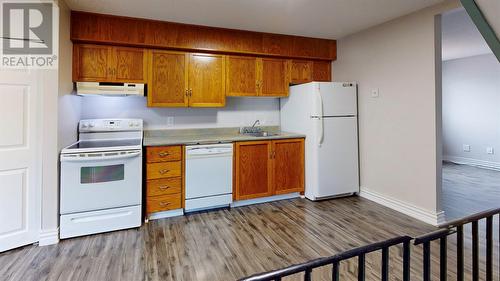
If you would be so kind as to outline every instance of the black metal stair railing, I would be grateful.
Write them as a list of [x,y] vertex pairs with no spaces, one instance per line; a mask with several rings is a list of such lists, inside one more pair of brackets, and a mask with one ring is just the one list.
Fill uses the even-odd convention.
[[[479,213],[441,225],[439,230],[414,238],[407,236],[401,236],[346,251],[333,256],[321,258],[280,269],[254,275],[239,280],[242,281],[278,281],[285,277],[304,272],[304,281],[310,281],[313,269],[325,266],[332,265],[332,281],[339,281],[339,262],[357,257],[358,261],[358,281],[365,281],[365,258],[367,254],[378,251],[382,251],[381,272],[381,281],[389,281],[389,248],[403,244],[403,281],[410,281],[411,241],[416,246],[422,245],[423,249],[422,276],[424,281],[430,281],[432,273],[431,266],[431,242],[439,241],[439,253],[440,281],[446,281],[448,273],[447,263],[448,255],[448,236],[456,233],[457,239],[456,247],[457,263],[457,281],[464,281],[464,226],[471,224],[472,260],[472,281],[479,281],[479,270],[480,266],[479,259],[479,224],[481,220],[485,220],[486,224],[486,281],[493,281],[493,257],[494,247],[493,224],[494,216],[500,214],[500,208]],[[499,275],[500,273],[500,245],[499,247]]]
[[[449,222],[439,226],[444,229],[415,238],[414,245],[423,245],[424,256],[423,267],[423,277],[424,281],[429,280],[431,275],[430,256],[430,243],[439,239],[440,249],[440,281],[447,281],[447,237],[452,234],[456,233],[457,238],[456,248],[457,262],[456,267],[457,281],[463,281],[465,277],[464,270],[464,226],[471,224],[472,263],[472,280],[475,281],[481,280],[479,278],[480,267],[479,258],[479,223],[484,219],[486,223],[486,258],[486,281],[493,280],[493,254],[494,250],[493,227],[493,220],[495,215],[500,214],[500,208],[482,212],[460,219]],[[500,270],[500,258],[499,260],[499,272]],[[499,257],[500,255],[500,245],[499,247]],[[499,237],[500,235],[500,226],[499,228]],[[500,216],[499,218],[499,226],[500,224]]]

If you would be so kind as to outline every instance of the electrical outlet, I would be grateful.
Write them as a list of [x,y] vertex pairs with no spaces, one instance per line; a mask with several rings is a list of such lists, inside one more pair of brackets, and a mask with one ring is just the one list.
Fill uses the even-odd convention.
[[172,117],[167,117],[167,127],[173,127],[174,125],[174,117],[170,116]]
[[372,89],[371,92],[371,97],[374,98],[378,98],[379,96],[379,90],[378,88],[376,89]]
[[463,151],[466,152],[470,152],[471,150],[471,149],[470,145],[466,144],[463,144]]
[[492,147],[487,147],[486,150],[487,154],[494,154],[494,148]]

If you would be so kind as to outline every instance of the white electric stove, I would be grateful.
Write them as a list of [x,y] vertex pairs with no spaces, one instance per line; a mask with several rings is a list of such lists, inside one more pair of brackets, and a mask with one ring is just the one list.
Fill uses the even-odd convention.
[[79,141],[61,150],[60,225],[60,235],[62,239],[72,237],[104,232],[141,226],[142,194],[142,150],[143,122],[139,119],[93,119],[79,121]]

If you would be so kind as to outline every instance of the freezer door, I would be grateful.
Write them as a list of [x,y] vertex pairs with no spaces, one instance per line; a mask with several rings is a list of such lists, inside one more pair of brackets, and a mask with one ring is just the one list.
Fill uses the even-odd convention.
[[325,82],[327,83],[319,83],[319,92],[321,96],[322,106],[322,112],[323,116],[340,116],[357,115],[357,95],[356,84],[352,83],[331,83]]
[[359,192],[358,152],[357,121],[357,117],[332,117],[328,118],[323,118],[323,141],[320,146],[316,146],[317,152],[316,156],[318,160],[317,164],[318,174],[316,199],[323,197],[334,196],[349,193]]

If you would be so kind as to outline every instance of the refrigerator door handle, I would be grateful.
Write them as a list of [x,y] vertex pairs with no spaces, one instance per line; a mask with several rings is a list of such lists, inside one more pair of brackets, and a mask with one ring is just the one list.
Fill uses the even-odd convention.
[[323,101],[321,93],[318,88],[317,95],[317,102],[318,110],[319,116],[318,114],[319,130],[319,135],[317,139],[318,139],[318,146],[320,147],[323,142],[324,135],[323,120]]
[[319,132],[317,133],[321,134],[318,136],[318,147],[322,147],[321,146],[323,142],[324,136],[324,132],[323,119],[321,116],[318,120],[319,124]]

